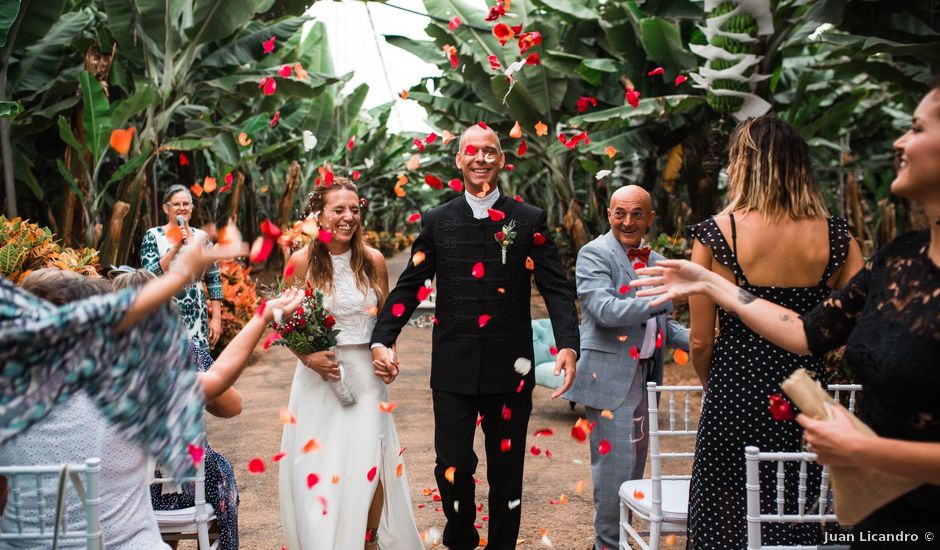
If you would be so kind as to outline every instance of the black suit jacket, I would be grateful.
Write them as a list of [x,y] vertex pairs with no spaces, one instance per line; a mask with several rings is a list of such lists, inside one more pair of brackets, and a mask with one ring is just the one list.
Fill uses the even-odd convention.
[[[382,308],[371,341],[391,346],[419,303],[417,293],[425,281],[437,275],[436,324],[433,329],[431,389],[462,394],[488,394],[516,391],[522,378],[513,368],[519,357],[533,358],[530,307],[532,273],[549,311],[558,348],[579,349],[579,331],[573,291],[565,276],[542,209],[501,195],[492,208],[505,212],[505,220],[475,219],[465,197],[461,196],[427,212],[423,217],[422,229],[412,248],[412,256],[421,250],[426,258],[416,266],[411,261]],[[508,248],[506,265],[501,262],[501,247],[494,234],[511,221],[515,221],[516,237]],[[473,277],[472,270],[477,261],[484,263],[485,275],[480,278]],[[405,305],[405,313],[397,317],[391,312],[396,303]],[[547,239],[540,246],[533,243],[534,232],[540,232]],[[534,385],[534,371],[525,375],[527,389]],[[483,328],[479,326],[481,314],[492,316]],[[535,262],[533,272],[525,267],[527,256]]]

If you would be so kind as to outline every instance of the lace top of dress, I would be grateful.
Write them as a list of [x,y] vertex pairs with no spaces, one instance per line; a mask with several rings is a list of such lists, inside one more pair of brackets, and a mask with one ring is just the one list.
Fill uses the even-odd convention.
[[377,304],[377,297],[374,289],[370,288],[365,296],[358,286],[355,274],[350,266],[351,250],[339,255],[331,255],[333,267],[333,293],[326,293],[324,297],[324,306],[332,313],[336,320],[335,328],[340,330],[337,339],[338,345],[345,345],[368,344],[376,321],[375,308]]
[[940,361],[940,268],[928,257],[929,231],[921,231],[900,236],[877,252],[868,264],[844,287],[802,317],[810,350],[816,355],[846,344],[845,358],[858,383],[864,385],[859,404],[859,416],[880,435],[905,439],[940,441]]

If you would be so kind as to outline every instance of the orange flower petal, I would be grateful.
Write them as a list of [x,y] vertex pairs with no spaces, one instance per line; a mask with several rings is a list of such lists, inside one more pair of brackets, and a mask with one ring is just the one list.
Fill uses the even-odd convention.
[[420,265],[426,258],[426,254],[422,251],[419,250],[414,253],[411,260],[414,266]]
[[681,366],[687,364],[689,360],[689,356],[687,352],[680,349],[676,349],[673,356],[673,360],[676,364]]
[[522,131],[521,124],[517,120],[509,133],[510,138],[518,139],[522,137]]
[[454,477],[456,470],[457,469],[453,466],[449,466],[445,471],[444,478],[452,484],[454,483]]
[[248,134],[244,132],[240,132],[238,137],[238,141],[241,146],[246,147],[250,145],[252,141]]
[[296,418],[289,410],[286,406],[281,406],[279,413],[279,420],[281,425],[296,424],[297,422]]
[[321,449],[319,444],[315,438],[311,438],[306,442],[302,448],[302,452],[306,454],[307,453],[315,452]]
[[396,467],[396,476],[400,478],[403,474],[403,463],[399,463]]
[[451,141],[455,139],[455,135],[446,130],[445,130],[443,131],[442,132],[442,142],[445,146],[446,145]]
[[546,136],[548,133],[548,126],[540,121],[535,124],[535,130],[537,136]]
[[382,412],[387,413],[391,413],[397,406],[397,402],[389,402],[381,401],[378,405],[378,409]]
[[534,261],[532,258],[527,256],[525,262],[525,266],[527,270],[532,271],[534,270],[535,266]]
[[110,141],[110,146],[119,154],[123,156],[127,154],[130,148],[136,130],[134,126],[126,129],[116,129],[111,132]]
[[203,188],[198,182],[193,184],[190,188],[190,190],[197,198],[200,197],[203,192]]
[[214,191],[217,187],[217,180],[211,176],[207,176],[204,178],[203,189],[205,193],[210,193]]
[[183,238],[181,228],[177,225],[172,225],[165,235],[168,240],[174,244],[180,244]]
[[617,149],[612,146],[608,146],[605,148],[605,152],[608,157],[612,159],[618,153]]

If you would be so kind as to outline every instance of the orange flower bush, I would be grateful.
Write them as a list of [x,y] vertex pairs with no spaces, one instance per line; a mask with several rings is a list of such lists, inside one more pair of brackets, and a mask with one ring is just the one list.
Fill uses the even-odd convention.
[[221,277],[223,294],[222,309],[222,334],[216,345],[216,349],[222,350],[254,315],[259,299],[255,283],[250,279],[250,268],[242,266],[238,261],[223,261],[218,263]]
[[98,251],[92,248],[73,249],[61,246],[54,241],[53,234],[48,228],[17,218],[11,220],[0,214],[0,274],[17,283],[34,270],[47,267],[53,267],[77,272],[85,276],[96,278],[100,277],[98,266]]

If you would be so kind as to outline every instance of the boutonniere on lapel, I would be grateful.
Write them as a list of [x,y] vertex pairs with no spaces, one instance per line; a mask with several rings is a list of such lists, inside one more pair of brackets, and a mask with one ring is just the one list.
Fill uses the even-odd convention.
[[497,231],[494,235],[495,240],[501,245],[501,253],[502,265],[506,264],[508,246],[512,245],[517,234],[514,220],[503,226],[501,230]]

